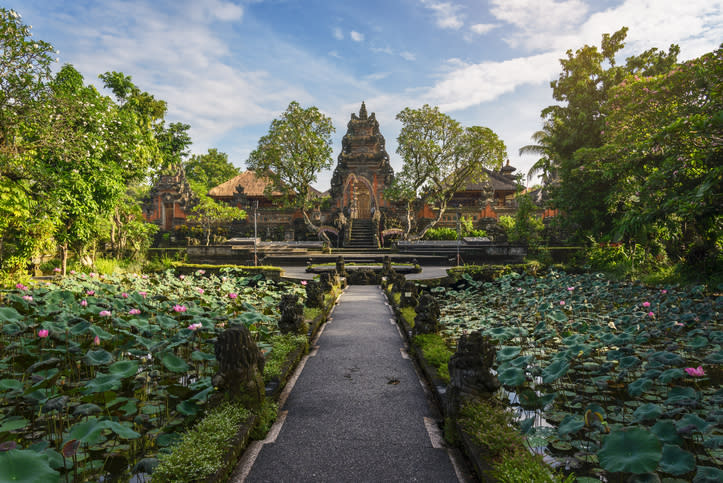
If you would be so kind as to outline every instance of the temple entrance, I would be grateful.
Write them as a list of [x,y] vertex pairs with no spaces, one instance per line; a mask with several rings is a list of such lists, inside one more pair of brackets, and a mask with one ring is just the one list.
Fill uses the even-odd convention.
[[354,192],[356,196],[357,214],[354,218],[363,219],[371,219],[371,195],[368,188],[364,183],[357,181],[355,184]]

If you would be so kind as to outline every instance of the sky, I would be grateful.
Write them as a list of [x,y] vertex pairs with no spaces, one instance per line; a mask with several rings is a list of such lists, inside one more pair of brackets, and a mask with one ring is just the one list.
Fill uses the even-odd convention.
[[554,103],[550,84],[561,72],[559,59],[585,45],[599,45],[603,33],[612,33],[624,26],[630,28],[621,60],[650,48],[667,49],[673,42],[681,47],[680,61],[694,58],[717,48],[723,40],[723,0],[179,0],[4,0],[0,6],[15,9],[32,28],[33,36],[51,43],[59,52],[57,66],[70,63],[83,74],[87,82],[102,88],[98,75],[115,70],[130,76],[139,87],[168,103],[167,121],[191,124],[192,154],[203,154],[211,147],[227,153],[232,164],[245,169],[245,160],[272,123],[294,99],[304,107],[316,106],[333,120],[333,168],[321,173],[315,187],[327,190],[350,116],[365,100],[368,111],[376,113],[394,171],[401,169],[402,161],[395,151],[401,123],[394,118],[404,107],[417,108],[429,103],[466,126],[488,126],[506,143],[510,164],[525,174],[536,158],[517,154],[542,125],[540,110]]

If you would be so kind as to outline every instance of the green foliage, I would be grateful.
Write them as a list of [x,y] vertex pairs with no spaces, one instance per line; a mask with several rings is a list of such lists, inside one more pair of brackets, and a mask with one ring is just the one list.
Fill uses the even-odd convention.
[[[398,137],[398,152],[403,160],[402,170],[396,174],[393,184],[384,195],[390,198],[407,203],[407,224],[405,237],[420,238],[441,219],[452,196],[468,183],[480,181],[484,178],[484,168],[500,167],[506,155],[505,145],[491,129],[478,126],[464,128],[456,121],[436,108],[425,104],[421,109],[406,108],[397,114],[397,119],[402,122],[402,128]],[[413,202],[418,198],[427,203],[435,205],[438,210],[437,218],[426,226],[417,228],[418,233],[411,235],[415,210]]]
[[265,382],[282,376],[281,371],[288,355],[299,348],[306,347],[307,341],[306,335],[288,334],[278,334],[271,337],[270,342],[270,352],[266,353],[263,375]]
[[540,243],[541,239],[541,233],[544,228],[542,220],[535,215],[536,207],[528,195],[520,195],[516,197],[518,207],[514,217],[506,216],[501,216],[499,222],[500,226],[504,229],[510,242],[515,243],[522,243],[534,247]]
[[152,475],[152,481],[165,482],[189,482],[204,479],[212,475],[222,467],[227,442],[235,436],[240,426],[249,416],[249,411],[239,405],[225,404],[211,411],[192,429],[184,433],[179,443],[171,448],[171,453],[160,453],[159,462]]
[[255,440],[261,440],[265,438],[272,425],[276,420],[278,413],[278,404],[270,399],[266,398],[257,416],[258,418],[254,427],[250,435],[251,438]]
[[208,196],[201,196],[200,201],[196,206],[191,209],[188,220],[199,224],[203,230],[206,245],[210,245],[211,241],[211,234],[214,229],[230,222],[237,220],[245,219],[247,215],[245,211],[234,206],[230,206],[216,201]]
[[543,461],[542,456],[531,453],[524,447],[515,451],[506,453],[497,461],[493,463],[493,470],[492,475],[501,483],[571,483],[576,481],[574,475],[566,477],[560,472],[553,472],[549,466]]
[[415,307],[403,307],[399,309],[402,317],[406,322],[409,327],[413,328],[416,315]]
[[200,188],[196,193],[200,195],[205,195],[212,188],[224,182],[229,180],[238,174],[239,170],[228,161],[228,155],[214,148],[210,148],[206,154],[194,155],[184,163],[184,167],[187,179],[194,187],[194,184]]
[[513,453],[519,448],[524,448],[524,440],[522,435],[513,428],[514,415],[503,407],[491,401],[465,404],[460,410],[460,416],[457,422],[458,426],[470,436],[476,444],[488,450],[493,459],[507,453]]
[[[455,228],[443,227],[434,227],[427,230],[424,235],[423,239],[428,240],[456,240],[458,237],[458,233]],[[460,222],[460,235],[463,237],[484,237],[488,234],[483,230],[475,229],[472,218],[462,216]]]
[[437,334],[419,334],[414,337],[413,342],[419,346],[426,361],[431,365],[437,369],[438,374],[445,382],[449,382],[448,362],[454,353],[449,348],[444,338]]

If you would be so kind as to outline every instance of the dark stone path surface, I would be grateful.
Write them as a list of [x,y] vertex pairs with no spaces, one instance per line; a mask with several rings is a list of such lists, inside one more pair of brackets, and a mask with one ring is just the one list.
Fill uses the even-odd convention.
[[[247,478],[247,482],[370,481],[406,481],[455,482],[459,480],[447,452],[435,441],[434,445],[425,425],[425,418],[433,418],[433,412],[411,361],[404,357],[402,338],[391,321],[393,317],[378,286],[349,286],[318,341],[318,350],[307,361],[281,412],[288,411],[276,441],[263,444]],[[427,426],[434,426],[432,419],[427,419]]]

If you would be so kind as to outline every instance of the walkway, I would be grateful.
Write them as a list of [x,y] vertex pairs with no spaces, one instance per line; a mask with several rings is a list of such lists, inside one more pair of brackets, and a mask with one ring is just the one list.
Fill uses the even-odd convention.
[[422,481],[439,482],[459,482],[447,451],[443,446],[433,412],[411,361],[404,350],[404,345],[383,294],[377,286],[350,286],[345,292],[312,352],[280,412],[278,420],[265,442],[255,442],[247,451],[231,481],[264,482]]
[[[452,268],[449,266],[423,266],[421,273],[411,274],[405,274],[407,280],[428,280],[447,277],[447,269]],[[282,266],[285,278],[295,279],[310,280],[317,274],[306,272],[306,266]]]

